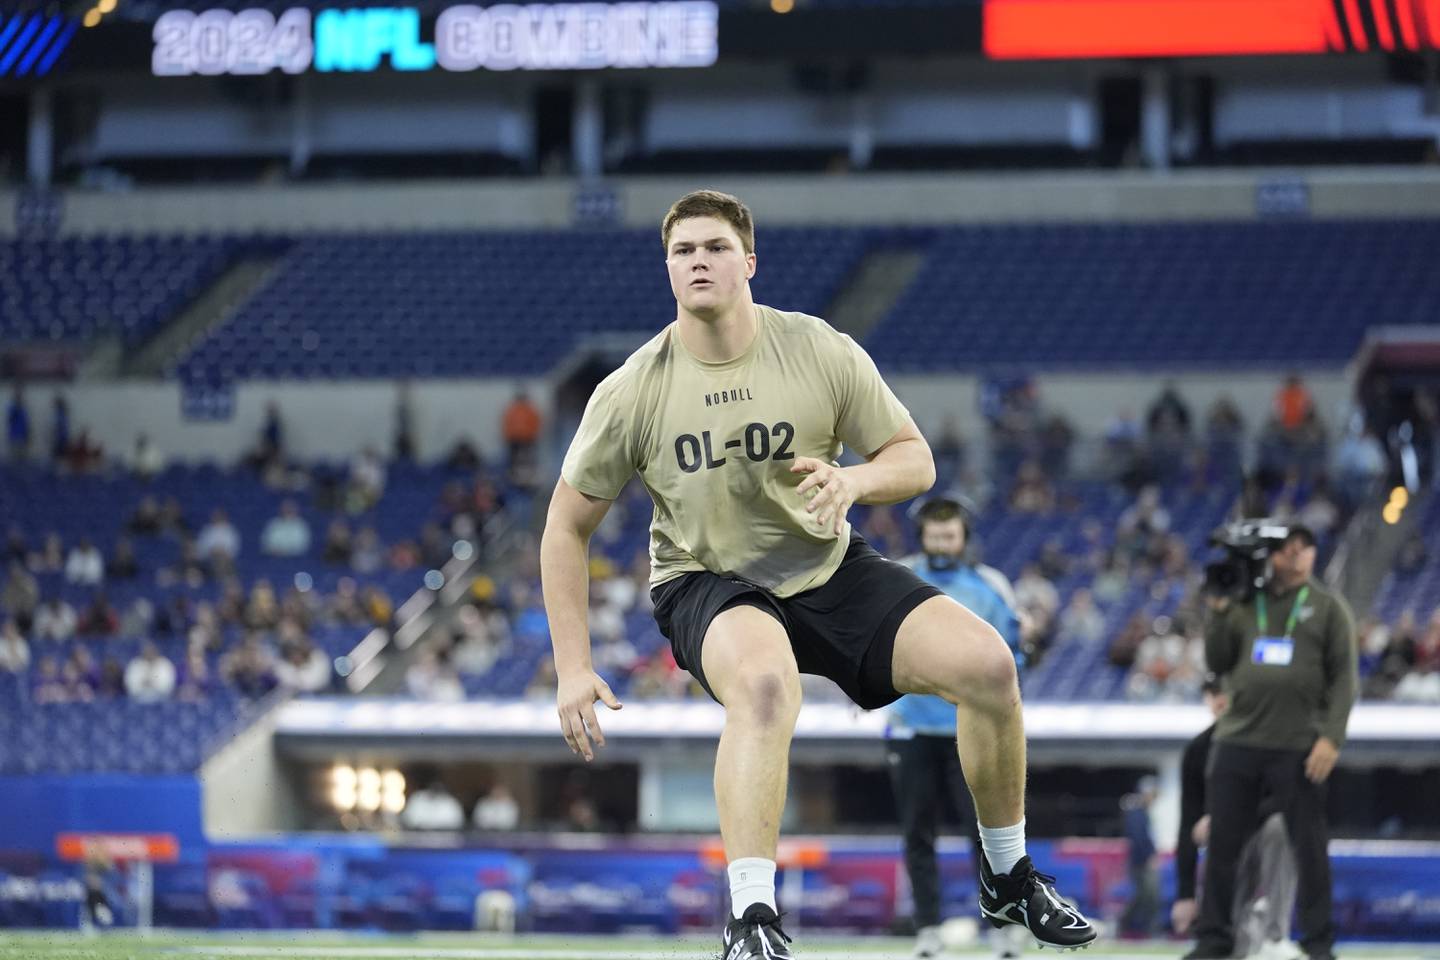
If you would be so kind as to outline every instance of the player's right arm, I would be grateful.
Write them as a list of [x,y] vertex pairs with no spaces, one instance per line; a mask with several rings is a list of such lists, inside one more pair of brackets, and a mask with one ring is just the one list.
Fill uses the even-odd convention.
[[603,679],[593,669],[588,624],[588,551],[590,538],[610,508],[612,501],[579,492],[561,477],[551,499],[541,543],[542,587],[552,642],[558,684],[557,709],[563,735],[573,751],[593,760],[592,736],[597,746],[605,743],[593,706],[598,699],[616,711],[622,706]]

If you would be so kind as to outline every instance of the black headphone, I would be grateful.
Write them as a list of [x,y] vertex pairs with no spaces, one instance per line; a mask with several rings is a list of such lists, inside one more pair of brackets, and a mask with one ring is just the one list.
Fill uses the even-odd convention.
[[923,527],[926,522],[937,521],[946,521],[957,517],[961,520],[968,544],[972,531],[974,515],[973,504],[963,496],[940,495],[929,499],[912,508],[911,516],[916,525],[917,532],[923,533]]

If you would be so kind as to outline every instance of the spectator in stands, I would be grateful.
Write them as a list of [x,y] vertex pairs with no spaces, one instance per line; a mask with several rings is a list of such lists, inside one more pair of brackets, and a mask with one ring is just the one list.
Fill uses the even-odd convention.
[[273,399],[267,403],[260,434],[255,448],[246,459],[248,464],[258,471],[263,471],[273,463],[284,460],[284,428],[278,405]]
[[274,657],[258,632],[250,631],[220,662],[220,673],[223,680],[245,697],[257,698],[266,694],[274,687]]
[[17,383],[13,388],[11,399],[7,409],[7,442],[9,457],[17,462],[27,459],[30,453],[31,435],[31,424],[29,411],[24,399],[22,387]]
[[58,465],[69,452],[71,443],[69,409],[68,402],[62,394],[56,393],[52,401],[51,430],[51,460]]
[[451,471],[464,471],[480,469],[483,465],[483,460],[472,439],[467,436],[459,439],[452,448],[445,460],[445,466]]
[[208,699],[212,681],[204,647],[191,642],[187,647],[185,660],[182,666],[181,673],[176,693],[176,699],[188,702],[202,702]]
[[501,433],[508,450],[509,461],[512,469],[519,460],[531,457],[542,432],[542,418],[538,408],[529,397],[528,392],[523,385],[517,385],[514,395],[502,413],[501,424]]
[[437,773],[427,772],[421,781],[424,785],[421,789],[407,796],[405,806],[400,815],[400,824],[407,830],[462,830],[466,821],[463,808],[457,799],[447,790]]
[[1314,413],[1314,405],[1312,396],[1298,374],[1290,374],[1277,392],[1274,404],[1275,416],[1282,430],[1288,433],[1294,433],[1300,430]]
[[353,542],[350,557],[350,566],[360,574],[374,574],[384,567],[386,558],[384,547],[374,526],[365,526],[360,529]]
[[957,419],[952,415],[945,415],[940,430],[932,444],[932,451],[936,467],[937,479],[934,489],[945,489],[954,483],[965,464],[966,457],[964,440],[960,432]]
[[128,580],[133,579],[139,575],[139,565],[133,544],[128,538],[121,538],[117,541],[111,560],[105,567],[105,575],[112,580]]
[[167,498],[161,508],[160,516],[161,532],[178,537],[185,537],[190,531],[190,525],[186,519],[181,505],[176,497],[172,496]]
[[1168,533],[1171,523],[1169,512],[1162,505],[1160,488],[1152,485],[1142,489],[1136,501],[1120,515],[1116,534],[1119,539],[1128,541],[1131,546],[1131,552],[1137,555],[1146,551],[1150,540],[1154,536]]
[[176,563],[162,568],[157,573],[157,582],[164,586],[172,586],[176,584],[184,584],[192,589],[202,586],[209,577],[209,568],[202,558],[195,540],[187,536],[181,540],[179,555]]
[[386,466],[374,447],[367,447],[351,462],[347,503],[347,509],[352,514],[364,512],[374,507],[383,495],[386,482]]
[[1098,643],[1104,635],[1105,621],[1104,616],[1095,605],[1093,595],[1090,590],[1082,588],[1075,591],[1060,618],[1059,625],[1059,634],[1064,637],[1072,638],[1086,644]]
[[89,473],[100,469],[104,462],[104,449],[91,435],[88,427],[82,427],[70,444],[65,456],[65,462],[71,471],[77,474]]
[[406,675],[406,685],[411,695],[421,700],[436,702],[457,702],[465,699],[465,691],[459,675],[451,661],[448,648],[436,650],[432,649],[423,651],[417,661],[408,668]]
[[146,641],[142,647],[141,653],[127,665],[125,673],[125,686],[129,698],[135,703],[154,703],[170,699],[176,687],[176,672],[174,664],[161,654],[157,646],[152,642]]
[[496,783],[476,804],[472,817],[472,822],[477,829],[497,832],[514,831],[519,825],[520,815],[519,806],[512,792],[504,783]]
[[78,625],[78,619],[74,608],[58,596],[50,596],[35,612],[33,630],[37,639],[58,642],[67,641],[75,635]]
[[185,632],[187,647],[209,652],[219,651],[223,640],[223,629],[218,613],[212,604],[203,601],[195,606],[193,620]]
[[1188,441],[1193,426],[1189,407],[1180,395],[1174,381],[1166,381],[1159,396],[1151,403],[1146,416],[1146,430],[1151,442]]
[[98,548],[86,537],[82,537],[77,545],[70,550],[65,567],[65,576],[69,583],[80,586],[97,586],[104,582],[105,576],[105,565],[103,557]]
[[281,615],[277,596],[270,581],[262,578],[256,581],[251,591],[245,614],[245,625],[253,629],[270,630],[279,626]]
[[159,534],[162,528],[162,521],[159,503],[154,496],[147,495],[141,499],[127,524],[127,528],[130,533],[139,536],[153,536]]
[[132,458],[131,467],[136,476],[143,480],[149,480],[163,471],[166,466],[165,456],[147,434],[141,433],[136,438],[135,449]]
[[1358,411],[1350,418],[1345,435],[1336,449],[1335,466],[1336,480],[1347,509],[1355,509],[1374,493],[1387,471],[1387,460],[1384,447],[1373,431],[1366,427],[1364,415]]
[[365,612],[371,625],[381,628],[388,628],[392,623],[394,616],[394,603],[384,589],[372,583],[363,590],[361,597]]
[[119,627],[119,615],[108,601],[103,590],[97,590],[89,607],[79,616],[78,633],[83,636],[109,637],[117,634]]
[[1027,460],[1019,467],[1010,499],[1010,507],[1017,512],[1034,514],[1047,513],[1055,507],[1055,490],[1037,461]]
[[59,664],[53,656],[44,656],[39,659],[34,687],[31,696],[34,703],[38,705],[69,702],[69,692],[62,681]]
[[413,407],[410,382],[406,381],[398,386],[395,415],[395,431],[393,447],[393,458],[399,462],[414,462],[416,454],[413,421]]
[[100,668],[88,646],[79,643],[71,652],[68,662],[74,665],[78,676],[82,678],[93,688],[98,686],[101,673]]
[[64,702],[81,703],[92,702],[95,698],[95,686],[84,674],[74,658],[68,658],[61,667],[60,676],[60,682],[64,690]]
[[1035,564],[1026,564],[1014,586],[1015,606],[1021,622],[1022,645],[1033,664],[1036,659],[1031,653],[1042,651],[1048,644],[1059,609],[1059,595],[1054,585],[1046,579]]
[[286,592],[281,604],[282,624],[285,619],[293,621],[303,631],[309,631],[321,614],[324,601],[317,591],[309,589],[303,591],[297,586],[291,586]]
[[39,602],[40,592],[38,580],[19,562],[12,559],[4,586],[0,590],[0,608],[16,619],[22,630],[27,630],[31,627],[33,618]]
[[1141,459],[1142,432],[1140,423],[1132,409],[1125,407],[1120,409],[1105,427],[1103,436],[1107,462],[1115,479],[1128,484]]
[[262,551],[268,555],[278,557],[298,557],[310,552],[311,534],[309,525],[301,514],[297,503],[287,498],[280,506],[279,514],[268,521],[262,532]]
[[1045,420],[1039,433],[1039,448],[1040,466],[1046,476],[1055,479],[1063,479],[1069,475],[1071,454],[1075,439],[1075,430],[1067,419],[1059,414],[1050,414]]
[[508,644],[508,623],[504,634],[494,632],[490,622],[474,604],[466,604],[458,611],[453,639],[453,660],[458,670],[463,674],[471,676],[483,676],[493,667]]
[[96,687],[96,698],[106,700],[116,700],[126,696],[124,668],[115,657],[111,656],[105,659],[100,671],[100,677]]
[[369,623],[369,618],[360,595],[357,582],[352,577],[342,577],[337,583],[336,592],[329,602],[327,615],[330,622],[343,625],[360,626]]
[[6,619],[0,627],[0,672],[21,673],[27,671],[31,661],[30,648],[14,617]]
[[1294,515],[1297,522],[1311,529],[1322,541],[1339,523],[1341,518],[1340,509],[1332,495],[1328,481],[1323,476],[1318,478],[1311,489],[1309,497]]
[[1148,938],[1157,933],[1160,901],[1158,854],[1151,829],[1150,809],[1158,792],[1156,777],[1146,776],[1139,781],[1135,792],[1124,797],[1121,802],[1125,835],[1128,842],[1127,862],[1131,887],[1131,897],[1120,920],[1120,934]]
[[239,532],[230,521],[225,510],[218,507],[212,511],[209,523],[201,529],[196,540],[196,548],[201,558],[215,566],[217,570],[229,570],[241,551],[241,538]]
[[148,598],[142,596],[135,598],[122,614],[120,631],[123,636],[131,637],[148,636],[152,634],[155,619],[154,606]]
[[58,533],[50,530],[45,536],[40,549],[31,555],[27,563],[27,568],[35,574],[54,573],[60,573],[64,571],[65,561],[65,554],[62,541]]
[[342,519],[337,518],[329,524],[322,553],[322,560],[328,564],[338,566],[350,566],[353,546],[352,535],[349,525]]
[[332,666],[330,658],[304,638],[298,642],[285,645],[281,659],[275,668],[275,675],[279,686],[284,689],[300,693],[316,693],[324,691],[330,686],[332,675]]
[[1186,701],[1192,699],[1199,689],[1204,677],[1203,640],[1197,636],[1185,636],[1184,625],[1167,616],[1160,616],[1153,619],[1149,635],[1141,641],[1134,660],[1134,668],[1127,685],[1127,693],[1132,700]]

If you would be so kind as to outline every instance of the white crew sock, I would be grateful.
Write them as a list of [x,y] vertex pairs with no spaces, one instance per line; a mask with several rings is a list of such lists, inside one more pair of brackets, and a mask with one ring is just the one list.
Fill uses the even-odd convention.
[[763,903],[773,911],[777,910],[775,895],[775,883],[776,863],[772,860],[760,858],[742,858],[731,862],[728,866],[733,916],[738,920],[747,908],[757,903]]
[[1017,862],[1026,856],[1025,833],[1025,821],[1022,817],[1020,822],[1010,827],[988,828],[982,825],[978,829],[983,850],[992,870],[997,874],[1008,874]]

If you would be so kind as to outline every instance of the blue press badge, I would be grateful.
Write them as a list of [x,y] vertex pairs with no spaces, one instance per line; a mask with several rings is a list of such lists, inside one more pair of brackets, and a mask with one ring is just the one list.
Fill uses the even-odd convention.
[[1294,645],[1292,638],[1288,637],[1262,636],[1255,639],[1252,650],[1252,662],[1259,665],[1278,666],[1289,666],[1293,660]]

